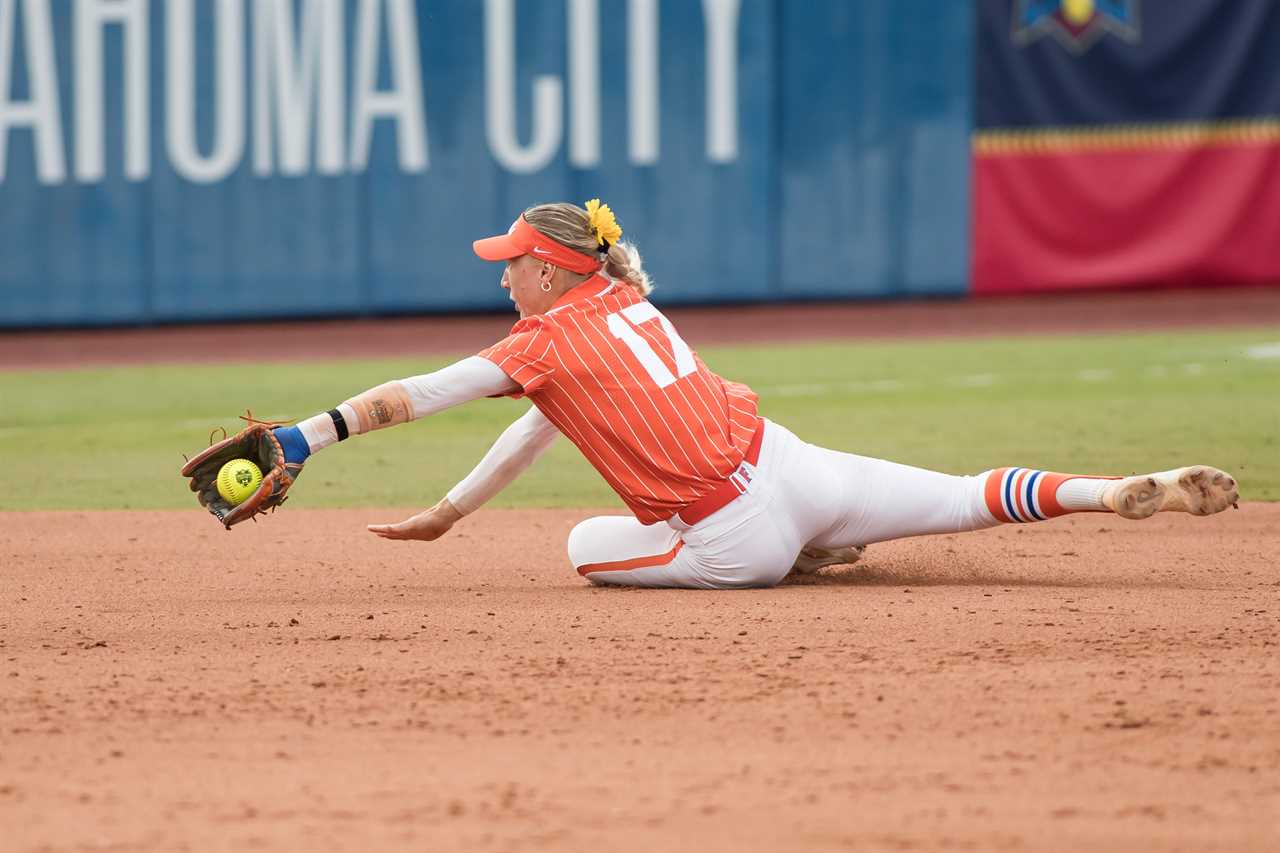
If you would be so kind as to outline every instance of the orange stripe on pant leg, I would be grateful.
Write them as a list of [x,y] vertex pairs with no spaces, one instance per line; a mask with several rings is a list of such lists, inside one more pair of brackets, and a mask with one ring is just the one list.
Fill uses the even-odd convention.
[[578,567],[579,574],[585,576],[590,573],[614,571],[624,571],[663,565],[670,562],[684,546],[683,540],[678,540],[674,548],[664,554],[639,557],[626,560],[589,564]]
[[1008,523],[1012,521],[1003,508],[1001,496],[1001,487],[1005,474],[1011,469],[1007,468],[992,470],[988,475],[985,486],[984,495],[988,510],[1000,522]]

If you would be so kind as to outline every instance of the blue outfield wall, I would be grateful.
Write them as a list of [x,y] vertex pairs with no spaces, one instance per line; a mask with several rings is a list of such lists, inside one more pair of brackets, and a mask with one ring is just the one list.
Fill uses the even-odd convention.
[[471,239],[505,230],[521,208],[540,201],[602,197],[644,253],[663,304],[963,293],[969,286],[969,177],[974,19],[972,4],[906,0],[145,0],[0,0],[0,326],[87,325],[506,308],[496,268],[473,258]]

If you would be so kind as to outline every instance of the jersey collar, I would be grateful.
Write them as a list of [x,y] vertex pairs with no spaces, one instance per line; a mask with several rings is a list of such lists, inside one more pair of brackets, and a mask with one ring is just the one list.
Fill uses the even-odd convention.
[[546,313],[550,314],[576,303],[604,295],[614,287],[613,282],[604,276],[597,274],[588,279],[581,284],[562,295]]

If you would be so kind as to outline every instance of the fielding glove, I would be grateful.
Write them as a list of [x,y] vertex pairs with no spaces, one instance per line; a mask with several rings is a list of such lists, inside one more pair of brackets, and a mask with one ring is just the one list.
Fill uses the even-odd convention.
[[[181,470],[181,475],[190,479],[190,487],[200,503],[229,530],[233,525],[276,508],[286,500],[286,494],[301,472],[306,455],[301,455],[292,434],[284,436],[292,451],[288,456],[302,458],[291,462],[275,431],[282,424],[254,419],[249,412],[241,418],[249,424],[238,433],[215,443],[186,463]],[[217,478],[222,466],[233,459],[246,459],[255,463],[264,475],[257,489],[240,503],[232,506],[218,491]],[[285,428],[282,433],[297,428]],[[301,447],[307,447],[304,439]]]

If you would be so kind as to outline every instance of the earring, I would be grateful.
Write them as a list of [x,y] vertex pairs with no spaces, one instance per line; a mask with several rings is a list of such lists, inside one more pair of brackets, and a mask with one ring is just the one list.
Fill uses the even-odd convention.
[[542,291],[548,293],[552,290],[552,286],[550,280],[543,280],[540,286]]

